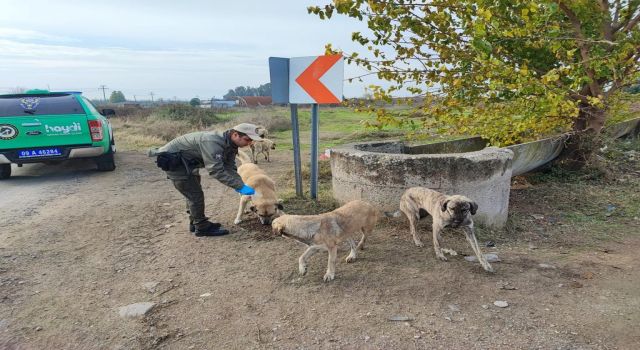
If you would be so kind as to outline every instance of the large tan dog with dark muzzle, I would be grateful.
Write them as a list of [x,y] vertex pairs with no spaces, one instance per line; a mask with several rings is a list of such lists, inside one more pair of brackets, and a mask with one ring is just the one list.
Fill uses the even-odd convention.
[[238,173],[241,177],[243,182],[255,189],[256,194],[252,196],[241,196],[239,207],[234,223],[235,224],[242,222],[242,216],[249,202],[251,202],[250,210],[256,214],[263,225],[267,225],[271,224],[272,219],[282,214],[283,207],[276,195],[275,182],[260,168],[252,162],[248,155],[239,150],[238,157],[242,163],[238,168]]
[[[356,249],[363,249],[367,235],[371,233],[382,214],[369,203],[358,200],[354,200],[330,212],[317,215],[283,215],[272,221],[272,229],[274,234],[279,235],[296,240],[308,246],[307,250],[299,258],[299,273],[303,275],[307,273],[307,259],[319,250],[328,250],[328,266],[324,278],[325,283],[335,278],[335,266],[338,245],[345,240],[350,244],[350,253],[346,258],[347,263],[355,262],[357,256]],[[361,234],[360,240],[356,247],[355,239]]]
[[471,216],[475,214],[479,206],[467,197],[459,195],[448,196],[436,191],[430,189],[419,187],[414,187],[406,190],[402,196],[400,202],[400,210],[406,215],[409,220],[410,229],[415,245],[419,247],[424,246],[417,234],[417,221],[427,216],[428,214],[432,216],[433,220],[432,228],[433,232],[433,243],[436,256],[441,260],[448,261],[443,252],[447,252],[451,255],[458,255],[454,250],[440,248],[442,228],[449,227],[455,228],[462,227],[465,233],[466,238],[482,266],[486,271],[493,272],[494,270],[486,260],[481,251],[474,232],[474,224]]

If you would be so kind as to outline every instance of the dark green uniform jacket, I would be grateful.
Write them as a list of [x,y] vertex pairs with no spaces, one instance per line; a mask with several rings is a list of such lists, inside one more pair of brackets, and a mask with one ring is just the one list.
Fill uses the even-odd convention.
[[238,147],[231,141],[229,131],[222,132],[214,131],[205,131],[186,134],[176,138],[164,146],[157,150],[157,152],[181,152],[183,158],[192,165],[194,172],[198,172],[200,168],[205,168],[208,173],[222,183],[234,189],[238,189],[243,186],[243,182],[241,178],[238,174],[235,162],[235,158],[238,152]]

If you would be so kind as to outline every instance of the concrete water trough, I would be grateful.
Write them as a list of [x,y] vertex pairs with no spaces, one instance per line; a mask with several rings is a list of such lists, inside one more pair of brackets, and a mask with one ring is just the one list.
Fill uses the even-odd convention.
[[480,206],[474,218],[476,223],[489,227],[502,228],[507,220],[513,154],[511,150],[492,147],[485,148],[486,142],[480,138],[469,138],[461,140],[430,144],[415,144],[399,141],[371,142],[345,145],[331,151],[332,184],[334,197],[341,203],[356,199],[367,200],[383,210],[398,210],[401,194],[410,187],[419,186],[430,188],[448,194],[462,194],[474,200]]
[[[356,199],[368,200],[383,210],[397,210],[400,197],[407,188],[418,186],[434,189],[447,194],[464,194],[478,203],[479,209],[474,221],[487,227],[502,228],[507,221],[510,184],[511,177],[532,171],[554,160],[561,153],[570,134],[563,134],[535,141],[501,148],[489,147],[485,148],[487,141],[479,137],[473,137],[459,140],[427,144],[416,144],[398,141],[390,141],[349,144],[332,150],[331,155],[332,180],[334,197],[342,203]],[[606,127],[606,131],[611,138],[637,137],[640,132],[640,117]]]

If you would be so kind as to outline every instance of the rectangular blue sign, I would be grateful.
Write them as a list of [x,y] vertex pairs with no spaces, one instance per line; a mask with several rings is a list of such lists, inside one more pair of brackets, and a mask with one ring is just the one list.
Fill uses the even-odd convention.
[[289,58],[269,57],[269,66],[271,83],[272,103],[281,104],[285,104],[289,103]]

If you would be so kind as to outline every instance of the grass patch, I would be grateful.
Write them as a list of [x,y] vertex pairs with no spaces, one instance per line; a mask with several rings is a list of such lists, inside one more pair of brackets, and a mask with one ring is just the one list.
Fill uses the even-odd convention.
[[573,244],[588,247],[603,241],[617,240],[629,234],[640,235],[640,165],[637,159],[640,142],[636,140],[609,141],[595,154],[598,161],[580,170],[568,170],[558,166],[523,176],[533,186],[522,190],[511,190],[510,216],[507,231],[512,239],[516,238],[567,245]]
[[157,120],[149,117],[144,119],[132,118],[111,118],[110,120],[114,133],[117,147],[121,150],[127,150],[144,151],[150,148],[162,146],[172,139],[180,135],[198,130],[194,127],[185,121]]
[[330,187],[323,186],[319,186],[318,191],[318,197],[316,201],[310,200],[310,195],[308,191],[305,192],[303,197],[296,197],[295,189],[289,189],[281,192],[280,196],[283,200],[284,211],[288,214],[301,215],[313,215],[328,212],[333,210],[339,206],[339,203],[334,199]]
[[304,192],[303,197],[297,197],[295,190],[295,173],[293,169],[287,174],[283,178],[286,189],[280,193],[286,213],[300,215],[310,215],[317,214],[333,210],[340,205],[333,197],[331,181],[331,171],[329,161],[319,161],[318,176],[318,197],[316,201],[310,200],[309,186],[311,173],[309,165],[303,164],[301,168],[301,174]]
[[[365,128],[365,122],[373,122],[375,119],[375,114],[367,112],[357,112],[348,108],[319,108],[319,142],[318,147],[320,151],[343,144],[352,142],[393,138],[399,138],[405,135],[408,130],[402,129],[395,127],[386,127],[382,129]],[[311,109],[299,109],[298,114],[300,137],[300,146],[302,151],[310,151],[311,147]],[[286,149],[293,150],[292,136],[290,131],[276,133],[275,137],[280,140],[279,145]]]

